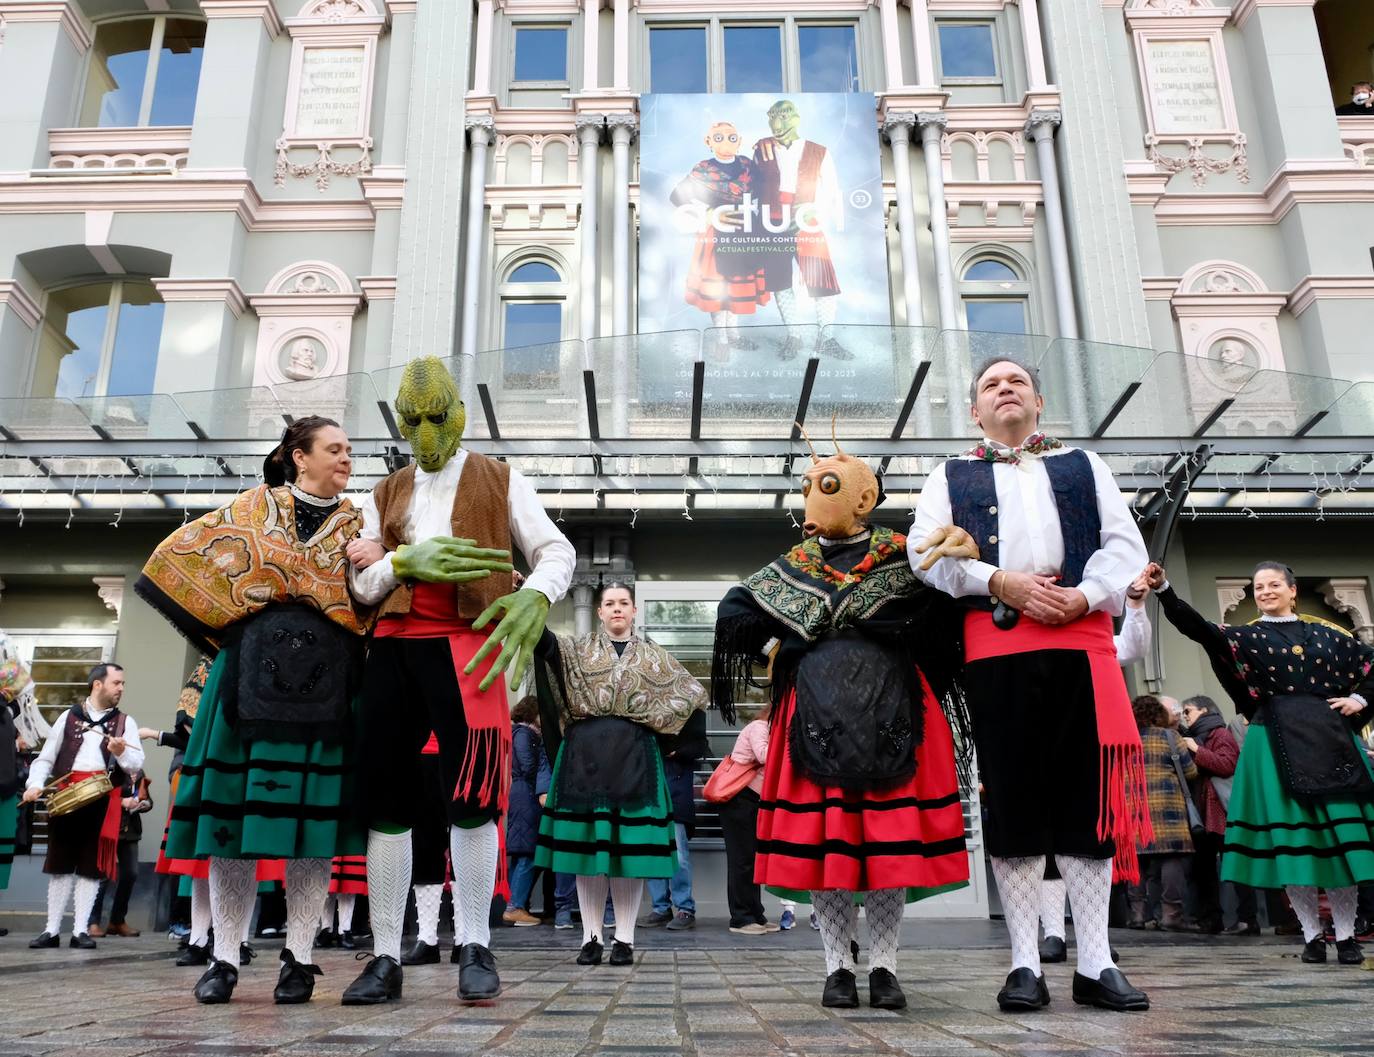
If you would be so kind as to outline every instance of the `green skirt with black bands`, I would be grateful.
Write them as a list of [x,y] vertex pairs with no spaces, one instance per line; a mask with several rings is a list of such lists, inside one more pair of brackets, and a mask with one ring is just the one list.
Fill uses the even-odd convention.
[[1221,879],[1254,887],[1275,888],[1292,885],[1338,888],[1374,881],[1374,801],[1335,797],[1313,803],[1297,800],[1286,790],[1267,727],[1252,724],[1248,729],[1235,775],[1222,856]]
[[19,810],[19,798],[17,794],[0,800],[0,891],[8,887],[15,852]]
[[[356,822],[354,808],[354,763],[351,744],[294,743],[257,740],[246,744],[226,719],[222,698],[225,673],[238,663],[238,646],[230,645],[220,651],[206,683],[188,745],[165,840],[168,858],[322,858],[365,853],[366,833]],[[353,703],[355,727],[359,708]]]

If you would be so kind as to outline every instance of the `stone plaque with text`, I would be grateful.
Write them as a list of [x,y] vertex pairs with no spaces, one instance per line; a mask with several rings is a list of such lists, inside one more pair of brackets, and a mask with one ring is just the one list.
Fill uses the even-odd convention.
[[1216,59],[1211,40],[1147,39],[1144,44],[1147,83],[1156,134],[1197,134],[1224,131],[1229,127],[1218,76]]
[[302,54],[293,135],[297,137],[357,137],[363,128],[362,111],[366,72],[366,48],[360,46],[307,47]]

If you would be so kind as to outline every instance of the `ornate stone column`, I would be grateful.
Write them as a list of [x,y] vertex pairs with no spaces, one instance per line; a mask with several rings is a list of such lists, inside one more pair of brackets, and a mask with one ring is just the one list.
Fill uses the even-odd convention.
[[888,112],[883,125],[883,130],[889,140],[892,154],[903,278],[903,293],[907,326],[921,326],[924,321],[918,265],[916,237],[916,221],[910,163],[911,132],[916,124],[916,114],[909,112]]
[[494,136],[494,119],[488,115],[474,115],[466,119],[471,153],[467,206],[467,239],[462,289],[463,307],[461,326],[460,354],[463,358],[465,390],[473,386],[472,369],[477,351],[483,252],[486,238],[485,205],[487,150]]
[[599,145],[606,118],[604,114],[582,114],[577,116],[575,124],[579,141],[578,163],[582,189],[580,228],[580,284],[579,307],[580,335],[584,341],[596,338],[599,326],[599,285],[597,279],[597,218],[599,199]]
[[1062,112],[1056,109],[1033,109],[1025,126],[1025,133],[1035,142],[1042,186],[1054,292],[1060,337],[1077,340],[1079,333],[1075,306],[1066,230],[1054,143],[1054,130],[1062,122]]
[[632,113],[609,114],[606,120],[610,133],[613,151],[614,198],[612,224],[613,254],[613,334],[623,335],[631,333],[630,307],[631,301],[630,251],[631,239],[630,190],[632,164],[630,148],[637,131],[637,116]]
[[600,584],[600,574],[592,572],[579,572],[574,575],[571,588],[574,611],[574,634],[579,637],[590,633],[594,626],[596,592]]
[[944,187],[941,140],[949,118],[942,112],[917,112],[916,119],[921,127],[922,145],[927,175],[927,187],[930,210],[931,231],[933,237],[940,326],[944,329],[963,329],[963,323],[958,312],[952,270],[949,229]]

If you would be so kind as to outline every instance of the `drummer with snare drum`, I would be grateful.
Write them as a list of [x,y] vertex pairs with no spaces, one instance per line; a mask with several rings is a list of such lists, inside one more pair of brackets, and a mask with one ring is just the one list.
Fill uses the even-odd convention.
[[31,803],[47,792],[49,799],[48,850],[43,869],[49,876],[47,921],[44,932],[28,944],[32,949],[60,947],[60,922],[70,899],[74,904],[75,920],[69,947],[89,949],[97,945],[86,932],[101,879],[114,880],[117,873],[117,851],[121,812],[121,793],[127,777],[143,767],[144,756],[134,719],[118,709],[126,683],[122,666],[103,662],[90,669],[87,700],[69,709],[55,724],[30,772],[23,800]]

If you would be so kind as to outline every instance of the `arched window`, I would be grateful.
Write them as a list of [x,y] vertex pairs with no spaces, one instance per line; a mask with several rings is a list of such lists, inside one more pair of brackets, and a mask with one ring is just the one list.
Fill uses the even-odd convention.
[[104,22],[97,27],[88,66],[80,119],[82,127],[184,126],[192,125],[206,33],[204,21],[160,15]]
[[543,259],[525,259],[510,270],[500,288],[501,310],[501,332],[499,346],[503,349],[502,366],[503,387],[509,389],[547,389],[560,387],[560,350],[558,345],[564,338],[566,291],[561,274],[553,264]]
[[74,286],[49,293],[46,303],[44,322],[31,390],[32,395],[68,398],[152,394],[164,308],[153,286],[137,280],[119,280],[112,282]]
[[961,277],[960,291],[967,329],[973,331],[1022,334],[1030,332],[1029,303],[1030,284],[1013,265],[998,257],[982,257],[968,264]]

